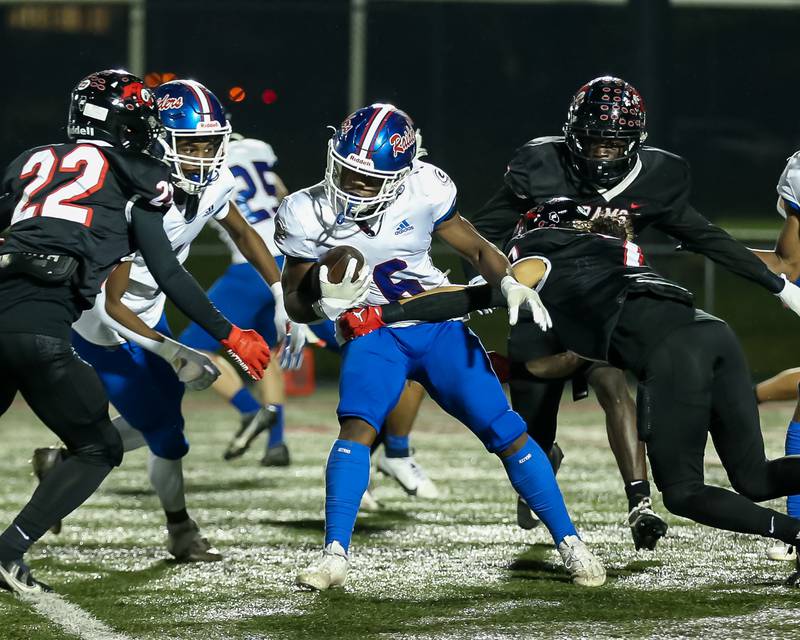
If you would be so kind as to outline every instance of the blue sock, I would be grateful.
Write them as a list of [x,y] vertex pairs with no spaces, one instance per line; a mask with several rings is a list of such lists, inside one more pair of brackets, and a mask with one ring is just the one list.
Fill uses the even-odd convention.
[[280,444],[283,442],[284,430],[284,418],[283,405],[277,404],[273,405],[276,411],[277,417],[276,421],[270,430],[267,444],[267,448],[271,448]]
[[384,442],[386,456],[391,458],[404,457],[410,457],[410,449],[409,436],[394,436],[387,432],[385,436],[385,444]]
[[242,387],[229,401],[241,414],[249,414],[257,412],[261,406],[246,387]]
[[[785,444],[785,451],[786,455],[800,455],[800,422],[791,421],[788,427]],[[800,495],[787,496],[787,514],[795,519],[800,517]]]
[[547,456],[533,439],[528,437],[526,444],[518,451],[509,457],[502,459],[512,486],[547,527],[557,545],[568,535],[577,535],[568,513]]
[[326,467],[325,536],[325,546],[335,540],[348,550],[361,499],[369,484],[370,466],[370,447],[353,441],[337,439],[333,444]]

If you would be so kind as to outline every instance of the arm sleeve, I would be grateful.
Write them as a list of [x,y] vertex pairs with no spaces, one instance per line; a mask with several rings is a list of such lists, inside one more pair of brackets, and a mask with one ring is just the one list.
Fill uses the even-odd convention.
[[[505,183],[486,204],[469,219],[480,234],[498,247],[501,251],[512,235],[520,216],[532,206],[531,200],[517,196]],[[478,275],[473,266],[466,261],[462,261],[465,275],[468,281]]]
[[131,208],[131,224],[135,240],[149,270],[158,284],[170,300],[179,308],[182,313],[195,322],[217,340],[224,340],[230,333],[232,325],[213,305],[193,277],[180,265],[164,232],[160,213],[147,204],[140,204],[138,200]]
[[430,322],[441,322],[482,309],[506,306],[506,302],[501,292],[488,285],[469,287],[453,291],[446,291],[418,296],[402,303],[397,302],[381,306],[383,320],[388,324],[401,321],[416,320]]
[[726,231],[707,220],[690,205],[686,205],[680,213],[671,215],[653,225],[661,230],[681,241],[684,249],[704,255],[733,273],[757,283],[773,293],[779,293],[783,288],[785,283],[745,246],[730,236]]

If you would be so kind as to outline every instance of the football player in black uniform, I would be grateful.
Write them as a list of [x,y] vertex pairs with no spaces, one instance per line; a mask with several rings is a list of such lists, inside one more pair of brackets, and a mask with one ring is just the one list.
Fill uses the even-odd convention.
[[53,525],[85,501],[123,457],[120,436],[109,420],[107,396],[94,369],[77,357],[71,346],[70,327],[84,309],[90,308],[101,284],[120,259],[139,248],[157,282],[177,306],[230,349],[252,375],[259,378],[270,356],[265,342],[254,332],[241,331],[217,312],[193,278],[179,265],[163,230],[161,215],[172,198],[168,166],[143,153],[162,132],[153,98],[139,78],[123,70],[97,71],[80,82],[72,93],[67,131],[70,143],[42,146],[24,152],[8,166],[0,183],[0,230],[10,225],[0,252],[0,415],[5,413],[19,390],[37,416],[67,445],[69,457],[44,477],[27,505],[0,536],[0,587],[21,593],[50,589],[33,578],[23,560],[24,552]]
[[[645,105],[638,91],[620,78],[600,77],[581,87],[572,99],[562,136],[537,138],[519,148],[510,161],[502,187],[471,219],[480,234],[502,247],[509,240],[521,214],[552,197],[567,196],[590,208],[592,217],[612,213],[626,218],[631,239],[650,225],[681,241],[683,248],[705,255],[729,270],[781,295],[785,283],[743,246],[706,219],[689,204],[690,180],[689,167],[684,159],[660,149],[642,146],[646,138]],[[607,414],[609,437],[624,480],[629,503],[629,519],[636,546],[654,547],[659,531],[665,530],[650,509],[649,493],[643,447],[636,440],[632,417],[632,404],[622,372],[607,366],[591,372],[589,377]],[[510,388],[513,408],[525,418],[531,434],[546,452],[554,443],[558,407],[564,380],[544,381],[524,375],[511,377]],[[544,336],[530,323],[519,323],[511,329],[508,346],[512,372],[526,372],[523,363],[557,350],[552,334]]]
[[[617,217],[591,217],[591,210],[563,197],[539,205],[524,215],[506,249],[516,277],[526,285],[536,287],[552,318],[555,335],[564,348],[586,359],[606,362],[638,378],[638,432],[646,444],[654,479],[669,511],[707,525],[738,532],[757,534],[795,545],[800,535],[800,520],[754,504],[800,491],[800,455],[767,461],[747,362],[733,332],[723,321],[694,308],[691,292],[657,274],[646,262],[640,248],[626,239],[625,222]],[[344,337],[366,335],[388,323],[408,320],[439,321],[503,303],[487,284],[479,287],[440,289],[397,303],[346,312],[339,320]],[[703,473],[704,450],[709,433],[735,492],[705,484]],[[800,299],[800,288],[788,283],[788,296],[795,310]]]

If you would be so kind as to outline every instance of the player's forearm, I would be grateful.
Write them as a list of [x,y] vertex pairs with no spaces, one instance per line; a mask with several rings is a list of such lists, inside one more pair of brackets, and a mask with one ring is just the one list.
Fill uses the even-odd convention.
[[122,302],[113,300],[107,298],[103,307],[104,311],[104,322],[114,329],[127,340],[140,343],[139,338],[143,337],[159,342],[163,342],[163,336],[158,332],[151,328],[137,315],[132,311]]
[[768,267],[773,272],[779,274],[783,273],[790,277],[792,270],[792,265],[791,265],[773,251],[767,250],[751,249],[749,250]]
[[473,266],[482,277],[492,286],[499,287],[501,282],[504,277],[513,275],[510,263],[504,255],[495,247],[486,241],[478,247],[475,255],[468,258]]
[[180,265],[164,232],[160,215],[155,215],[145,207],[134,205],[131,212],[132,226],[136,242],[151,273],[162,290],[181,312],[199,325],[214,338],[221,341],[230,335],[232,325],[212,304],[194,278]]
[[381,307],[383,321],[387,324],[413,320],[429,322],[438,322],[461,317],[478,310],[497,307],[502,307],[506,305],[503,295],[496,289],[487,284],[478,286],[458,288],[448,288],[436,289],[398,302],[386,304]]
[[246,232],[240,236],[234,238],[234,242],[245,258],[259,273],[264,280],[271,286],[281,281],[281,274],[276,262],[260,235],[249,226]]

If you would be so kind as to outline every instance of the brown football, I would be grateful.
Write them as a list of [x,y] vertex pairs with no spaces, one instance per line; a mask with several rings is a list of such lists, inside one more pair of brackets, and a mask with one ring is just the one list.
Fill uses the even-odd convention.
[[328,279],[331,283],[338,284],[342,282],[346,268],[351,258],[355,258],[357,262],[357,267],[354,273],[358,273],[365,262],[363,254],[357,249],[351,246],[343,245],[333,248],[323,255],[319,260],[307,273],[303,280],[310,290],[311,294],[314,299],[319,299],[321,294],[319,283],[319,267],[325,264],[328,268]]

